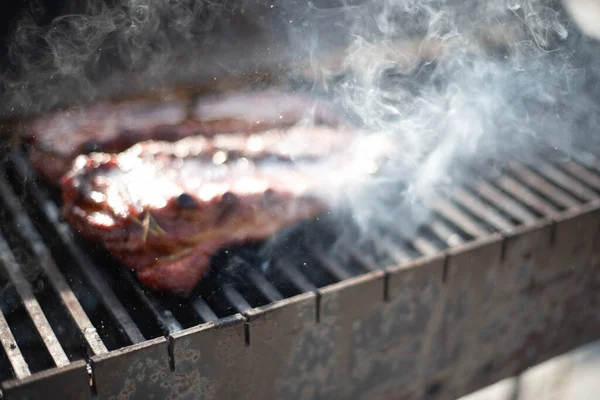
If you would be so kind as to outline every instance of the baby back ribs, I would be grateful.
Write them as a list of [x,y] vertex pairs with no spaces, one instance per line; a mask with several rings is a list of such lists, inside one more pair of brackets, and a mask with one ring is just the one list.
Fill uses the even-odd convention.
[[63,214],[67,221],[84,236],[103,245],[120,261],[135,272],[140,282],[156,291],[189,292],[198,283],[209,265],[211,257],[217,250],[232,244],[266,239],[291,225],[316,216],[325,210],[327,192],[333,190],[341,181],[374,172],[373,165],[379,165],[392,148],[384,135],[364,135],[342,127],[312,126],[297,126],[290,128],[280,128],[252,134],[219,134],[211,137],[193,136],[176,142],[150,141],[140,143],[119,154],[95,153],[79,156],[73,164],[73,168],[62,180]]
[[30,146],[30,158],[35,169],[49,182],[58,183],[63,175],[69,170],[74,159],[79,155],[94,152],[116,153],[121,152],[142,141],[153,140],[173,142],[192,135],[212,135],[220,133],[237,132],[250,133],[276,127],[295,125],[305,120],[309,123],[337,125],[337,117],[327,106],[299,94],[291,94],[270,89],[262,91],[251,91],[198,97],[189,104],[185,101],[173,100],[152,103],[98,104],[89,108],[68,110],[35,119],[23,127],[21,135]]

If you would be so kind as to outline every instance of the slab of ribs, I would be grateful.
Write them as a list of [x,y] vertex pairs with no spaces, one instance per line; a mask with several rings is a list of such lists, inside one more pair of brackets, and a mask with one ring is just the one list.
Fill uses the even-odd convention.
[[374,172],[391,148],[386,136],[360,132],[344,123],[329,106],[300,95],[268,90],[199,98],[190,105],[176,101],[166,101],[159,104],[99,105],[80,111],[66,111],[37,119],[23,130],[23,136],[29,144],[29,154],[34,168],[48,181],[61,187],[63,198],[63,218],[84,237],[101,244],[126,266],[135,272],[139,281],[153,290],[180,293],[189,293],[203,277],[215,252],[229,245],[267,239],[287,227],[317,216],[328,207],[328,194],[343,180]]

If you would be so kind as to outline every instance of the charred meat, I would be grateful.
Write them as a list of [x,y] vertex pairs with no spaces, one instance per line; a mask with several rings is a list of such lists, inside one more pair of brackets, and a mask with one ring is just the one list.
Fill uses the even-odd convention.
[[198,97],[190,102],[175,100],[164,101],[156,103],[98,104],[90,108],[67,110],[36,119],[23,127],[21,136],[29,144],[31,161],[38,172],[51,183],[57,183],[70,168],[77,155],[95,152],[119,153],[140,142],[150,140],[173,142],[192,135],[213,135],[221,133],[241,132],[246,134],[276,127],[291,126],[305,121],[310,124],[326,123],[330,125],[337,125],[336,115],[324,105],[313,101],[299,94],[290,94],[273,90],[257,91]]
[[119,154],[97,153],[79,156],[62,182],[64,203],[63,214],[67,221],[85,237],[102,244],[117,258],[136,273],[140,282],[154,290],[176,292],[190,292],[202,277],[215,251],[232,244],[265,239],[294,224],[317,216],[326,209],[328,192],[345,179],[350,179],[361,173],[370,174],[391,149],[385,136],[379,135],[366,135],[341,127],[313,126],[296,126],[246,134],[217,134],[211,137],[193,136],[176,142],[152,141],[140,143]]

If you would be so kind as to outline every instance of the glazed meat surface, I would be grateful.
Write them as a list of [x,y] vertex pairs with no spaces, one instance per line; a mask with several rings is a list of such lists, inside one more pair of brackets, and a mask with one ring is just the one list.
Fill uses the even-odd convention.
[[63,175],[69,170],[74,159],[79,155],[94,152],[119,153],[142,141],[153,140],[173,142],[192,135],[212,135],[222,133],[239,132],[248,134],[276,127],[295,125],[302,122],[333,125],[337,124],[336,115],[325,105],[298,94],[284,93],[271,89],[258,92],[240,92],[211,96],[201,96],[190,102],[174,100],[150,103],[98,104],[87,109],[67,110],[37,119],[23,127],[21,135],[30,146],[30,158],[35,169],[49,182],[58,183]]
[[140,143],[119,154],[95,153],[79,156],[73,164],[73,168],[62,180],[64,218],[84,236],[103,245],[117,258],[136,273],[140,282],[157,291],[190,292],[201,279],[216,251],[231,244],[265,239],[298,222],[315,217],[326,209],[328,193],[345,180],[373,173],[389,154],[391,147],[386,136],[360,134],[347,128],[299,125],[291,128],[278,128],[248,135],[242,133],[190,137],[177,142],[151,141]]

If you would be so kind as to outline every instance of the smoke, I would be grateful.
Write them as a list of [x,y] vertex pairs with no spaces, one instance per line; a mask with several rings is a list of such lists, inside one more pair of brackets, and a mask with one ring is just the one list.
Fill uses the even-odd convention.
[[595,42],[581,35],[558,1],[538,0],[408,0],[299,2],[247,0],[238,2],[141,0],[121,0],[109,7],[104,1],[79,1],[73,11],[44,25],[28,14],[19,21],[9,47],[10,68],[1,79],[6,95],[2,105],[6,114],[41,112],[66,103],[84,103],[113,95],[247,74],[265,69],[311,85],[315,94],[329,96],[362,128],[390,135],[400,152],[375,178],[345,186],[334,201],[342,201],[363,233],[385,226],[395,226],[408,237],[428,215],[428,203],[471,177],[464,170],[495,171],[510,157],[533,161],[543,147],[551,147],[570,155],[576,144],[596,139],[599,53]]
[[[325,36],[299,44],[313,54],[312,77],[336,82],[326,88],[330,95],[361,125],[370,130],[391,133],[400,152],[375,179],[348,186],[340,197],[362,233],[376,231],[381,227],[391,227],[409,238],[429,215],[428,204],[437,197],[449,195],[458,185],[474,178],[468,171],[477,170],[481,176],[499,170],[510,157],[533,163],[545,148],[555,149],[569,155],[576,151],[576,144],[586,143],[598,137],[596,118],[599,111],[595,89],[599,58],[596,44],[580,34],[559,3],[545,0],[478,1],[424,0],[384,0],[343,8],[347,39],[346,51],[336,65],[330,59],[313,56],[325,52],[315,44],[328,42]],[[330,9],[312,20],[316,26],[334,15]]]
[[[257,0],[226,2],[214,0],[74,0],[61,2],[64,6],[56,16],[48,17],[50,1],[38,11],[26,9],[18,20],[8,41],[8,66],[3,69],[0,81],[4,93],[0,110],[4,116],[20,116],[40,113],[59,107],[85,104],[96,100],[142,92],[157,91],[175,86],[187,86],[199,83],[211,83],[218,78],[226,78],[230,81],[253,74],[259,76],[262,69],[277,70],[286,53],[277,47],[281,45],[277,9]],[[30,1],[39,4],[39,0]]]

